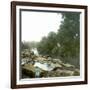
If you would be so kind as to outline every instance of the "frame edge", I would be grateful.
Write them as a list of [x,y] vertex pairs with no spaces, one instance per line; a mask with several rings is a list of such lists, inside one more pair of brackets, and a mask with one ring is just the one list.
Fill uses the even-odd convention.
[[[11,38],[10,42],[11,48],[10,46],[11,60],[11,87],[12,89],[16,88],[16,4],[13,2],[11,2],[11,32],[10,36]],[[14,65],[15,65],[15,66],[14,67]]]

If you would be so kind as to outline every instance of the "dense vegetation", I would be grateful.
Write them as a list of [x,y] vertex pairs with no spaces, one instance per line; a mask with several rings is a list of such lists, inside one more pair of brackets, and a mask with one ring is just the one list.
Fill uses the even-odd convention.
[[38,46],[38,50],[40,54],[46,55],[47,54],[51,56],[52,57],[58,57],[65,62],[69,62],[69,63],[73,64],[78,67],[79,65],[79,54],[80,40],[79,42],[80,38],[80,31],[79,33],[80,26],[79,28],[80,24],[79,26],[80,23],[79,22],[80,18],[79,13],[63,13],[62,15],[63,21],[61,23],[60,28],[59,28],[57,33],[53,32],[50,32],[47,37],[43,37]]
[[35,48],[36,47],[39,53],[39,54],[44,56],[49,55],[49,56],[54,58],[58,58],[64,62],[65,63],[69,63],[73,65],[75,65],[75,67],[79,68],[79,60],[80,56],[79,58],[80,48],[80,13],[72,12],[65,12],[67,13],[62,13],[62,21],[60,25],[58,31],[57,29],[57,33],[53,32],[49,32],[47,36],[46,37],[44,36],[40,42],[22,42],[21,46],[22,50],[27,49]]

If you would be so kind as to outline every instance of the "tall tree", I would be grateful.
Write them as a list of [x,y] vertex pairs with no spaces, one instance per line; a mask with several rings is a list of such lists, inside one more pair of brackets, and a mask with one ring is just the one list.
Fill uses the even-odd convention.
[[51,54],[55,51],[54,48],[56,44],[56,33],[54,32],[50,32],[47,37],[43,37],[39,44],[38,45],[38,50],[40,54],[53,56],[54,54],[53,55]]
[[65,12],[67,13],[62,13],[62,16],[63,20],[58,31],[57,38],[61,46],[59,50],[60,50],[60,54],[62,57],[62,58],[65,62],[69,62],[78,66],[79,66],[79,56],[80,42],[80,13],[72,12]]

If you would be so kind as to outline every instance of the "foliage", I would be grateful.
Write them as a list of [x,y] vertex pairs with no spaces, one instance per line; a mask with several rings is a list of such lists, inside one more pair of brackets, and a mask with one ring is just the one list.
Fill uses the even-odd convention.
[[41,40],[40,42],[22,42],[21,45],[22,50],[27,49],[31,50],[33,48],[37,48],[38,51],[40,55],[47,56],[47,55],[54,58],[60,58],[61,61],[62,59],[64,63],[69,63],[74,65],[79,68],[79,61],[80,45],[80,13],[76,12],[64,12],[66,13],[61,13],[62,15],[62,21],[60,25],[58,31],[57,29],[57,33],[53,32],[53,31],[48,33],[48,34],[45,38],[45,35]]
[[63,19],[64,17],[64,20],[60,26],[60,29],[58,31],[57,38],[61,46],[60,51],[60,55],[61,55],[63,60],[66,62],[68,62],[75,65],[75,66],[79,66],[79,55],[80,41],[80,13],[63,13],[62,16]]
[[39,44],[38,45],[37,50],[38,48],[39,54],[53,56],[54,55],[56,51],[55,52],[56,40],[56,33],[52,32],[50,32],[47,37],[43,37]]
[[52,57],[57,57],[61,58],[61,61],[62,59],[65,63],[68,62],[75,65],[75,66],[79,67],[79,54],[80,50],[79,52],[80,46],[80,13],[72,12],[64,12],[66,13],[62,13],[62,20],[64,21],[62,21],[57,33],[53,32],[50,32],[47,37],[43,37],[41,41],[39,43],[37,48],[40,54],[44,55],[48,55]]
[[34,41],[30,42],[26,41],[28,42],[21,42],[21,48],[22,50],[27,49],[31,50],[32,48],[36,48],[37,46],[37,42]]

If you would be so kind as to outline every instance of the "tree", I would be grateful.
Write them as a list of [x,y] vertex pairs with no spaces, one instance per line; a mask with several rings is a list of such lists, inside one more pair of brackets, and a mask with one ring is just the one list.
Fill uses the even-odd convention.
[[28,42],[21,42],[21,50],[28,49],[30,49],[29,44]]
[[[50,32],[47,37],[43,37],[39,44],[38,43],[38,48],[37,48],[40,54],[44,55],[48,55],[52,56],[54,55],[55,50],[54,49],[56,45],[56,41],[57,43],[56,38],[56,33],[54,32]],[[52,55],[52,54],[53,54],[53,55]]]
[[41,41],[39,43],[37,48],[39,52],[39,54],[44,55],[49,55],[53,57],[59,58],[65,62],[66,63],[74,64],[77,67],[79,67],[79,61],[80,45],[80,13],[76,12],[64,12],[66,13],[62,13],[62,21],[59,28],[57,33],[53,32],[48,33],[48,36],[47,37],[43,37]]
[[47,53],[47,48],[46,50],[47,46],[46,43],[47,45],[47,38],[45,37],[44,36],[40,42],[39,42],[37,46],[37,51],[38,49],[39,54],[44,55],[48,54]]
[[60,50],[60,54],[62,57],[62,59],[66,62],[70,62],[68,63],[74,64],[78,66],[79,66],[79,56],[80,42],[80,13],[69,12],[69,14],[67,11],[66,13],[62,13],[62,16],[63,20],[58,31],[57,37],[58,41],[60,44],[61,45]]

